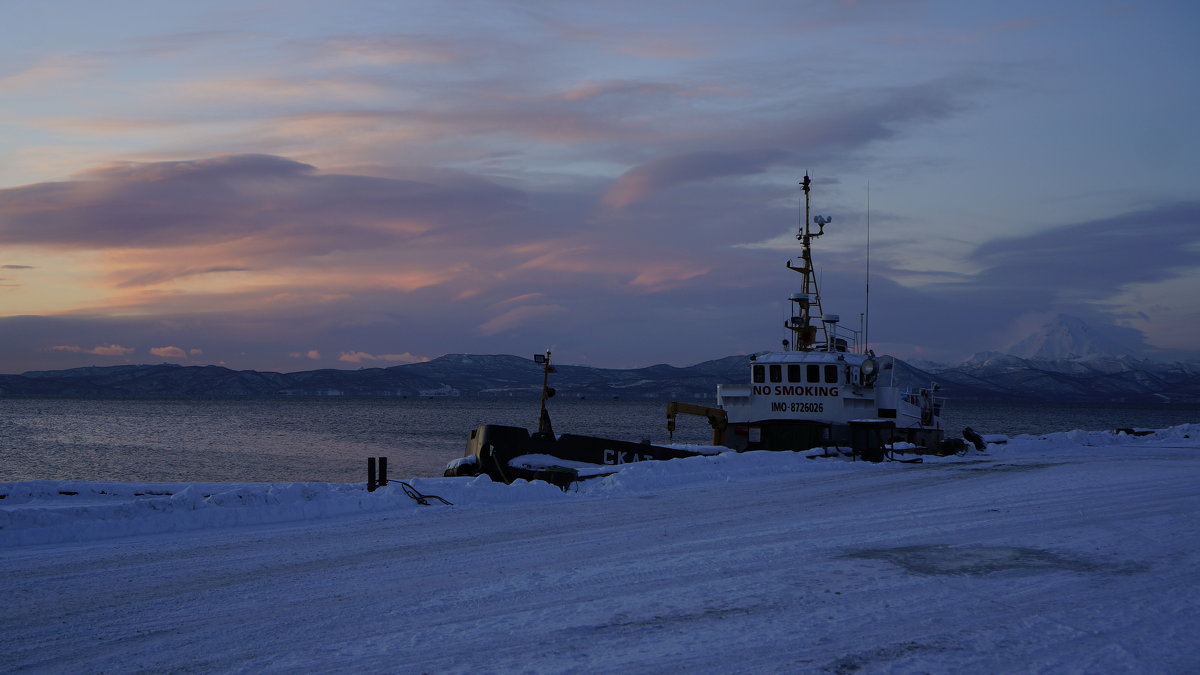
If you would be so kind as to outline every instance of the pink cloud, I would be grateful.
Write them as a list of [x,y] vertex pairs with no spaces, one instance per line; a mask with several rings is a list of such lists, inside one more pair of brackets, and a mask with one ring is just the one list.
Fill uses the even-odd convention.
[[527,305],[513,308],[486,322],[479,327],[483,335],[494,335],[516,327],[538,316],[565,311],[565,307],[558,305]]
[[649,292],[656,292],[679,286],[686,281],[709,273],[709,268],[694,268],[678,266],[655,266],[654,268],[644,271],[631,281],[629,285],[640,287]]
[[361,363],[365,361],[377,361],[407,363],[414,363],[428,361],[429,359],[425,357],[419,357],[407,352],[400,354],[386,354],[374,355],[360,351],[351,351],[349,352],[341,352],[337,358],[338,361],[350,363]]
[[719,177],[750,175],[764,172],[770,165],[788,158],[788,153],[770,150],[749,150],[734,152],[713,151],[680,153],[666,156],[637,166],[623,174],[605,194],[602,200],[605,205],[615,209],[623,209],[638,201],[645,199],[654,193],[679,184],[707,180]]
[[331,66],[393,66],[407,64],[428,64],[451,63],[461,60],[464,56],[461,45],[452,42],[404,35],[389,35],[374,38],[359,36],[353,38],[333,39],[307,45],[314,61],[320,65]]
[[56,55],[44,59],[26,68],[0,78],[0,93],[19,90],[40,89],[79,79],[95,68],[95,62],[75,57]]
[[559,95],[561,99],[569,101],[585,101],[603,98],[622,97],[651,97],[681,95],[686,96],[698,93],[673,84],[655,82],[623,81],[589,82],[580,83]]
[[495,307],[510,305],[516,305],[528,302],[545,296],[545,293],[539,292],[534,293],[527,293],[505,299],[495,303]]
[[235,102],[245,103],[266,100],[275,102],[318,101],[338,100],[343,101],[378,99],[388,92],[387,88],[377,83],[338,78],[318,79],[248,78],[235,78],[205,81],[188,81],[179,83],[166,93],[169,98],[178,101],[218,103],[225,105]]
[[710,46],[698,46],[694,44],[687,44],[677,39],[673,41],[664,39],[663,33],[657,32],[653,34],[643,34],[627,38],[614,48],[617,53],[633,57],[669,60],[692,59],[709,55],[712,50]]
[[558,271],[572,271],[576,272],[606,268],[604,261],[599,260],[592,246],[569,241],[544,240],[511,247],[514,253],[533,256],[518,265],[517,269],[526,270],[532,269]]

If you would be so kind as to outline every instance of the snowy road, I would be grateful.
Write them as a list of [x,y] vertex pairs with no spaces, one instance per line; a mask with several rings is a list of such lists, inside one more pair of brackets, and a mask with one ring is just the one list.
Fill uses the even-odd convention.
[[[58,672],[137,671],[616,672],[1195,672],[1200,666],[1200,543],[1200,449],[1189,439],[1102,447],[1011,447],[916,465],[845,463],[780,455],[765,461],[738,455],[685,479],[659,480],[673,469],[648,467],[642,483],[632,471],[576,494],[472,505],[465,482],[430,479],[422,489],[451,497],[456,507],[410,507],[301,521],[0,549],[0,587],[6,600],[0,619],[0,669]],[[792,464],[768,476],[736,470],[738,461]]]

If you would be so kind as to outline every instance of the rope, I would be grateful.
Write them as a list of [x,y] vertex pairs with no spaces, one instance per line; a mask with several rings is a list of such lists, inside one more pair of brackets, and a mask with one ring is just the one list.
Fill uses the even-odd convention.
[[402,481],[390,481],[401,485],[404,493],[415,501],[420,505],[430,505],[428,500],[435,499],[446,505],[454,505],[440,496],[432,495],[426,495],[421,493],[409,484]]

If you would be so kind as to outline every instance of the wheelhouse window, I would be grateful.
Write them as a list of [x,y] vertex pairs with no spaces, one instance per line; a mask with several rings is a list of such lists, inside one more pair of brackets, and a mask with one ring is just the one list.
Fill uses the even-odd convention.
[[778,364],[771,364],[769,367],[770,381],[773,383],[777,383],[782,382],[782,366]]
[[837,383],[839,379],[838,374],[838,365],[824,365],[825,383]]
[[802,370],[800,365],[796,364],[789,364],[787,367],[787,381],[793,383],[802,382]]
[[765,369],[763,365],[754,365],[752,368],[752,378],[754,383],[761,383],[765,382]]
[[807,381],[811,383],[818,383],[821,381],[820,376],[820,366],[815,364],[809,364],[807,367]]

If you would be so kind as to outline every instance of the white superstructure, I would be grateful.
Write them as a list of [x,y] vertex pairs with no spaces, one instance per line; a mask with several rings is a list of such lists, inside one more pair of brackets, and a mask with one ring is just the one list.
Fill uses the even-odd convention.
[[[856,425],[884,432],[892,439],[932,448],[942,442],[944,434],[940,414],[943,401],[935,397],[933,387],[903,392],[894,383],[894,359],[876,356],[858,341],[861,333],[841,327],[838,315],[824,313],[812,260],[811,242],[822,235],[830,219],[822,216],[809,220],[810,177],[803,179],[804,215],[797,237],[801,244],[801,256],[787,261],[787,267],[803,276],[800,290],[789,297],[792,314],[784,324],[793,337],[783,341],[783,350],[751,356],[746,383],[717,386],[718,409],[708,409],[710,420],[723,426],[722,444],[738,450],[799,450],[850,441]],[[706,414],[697,409],[680,411]]]

